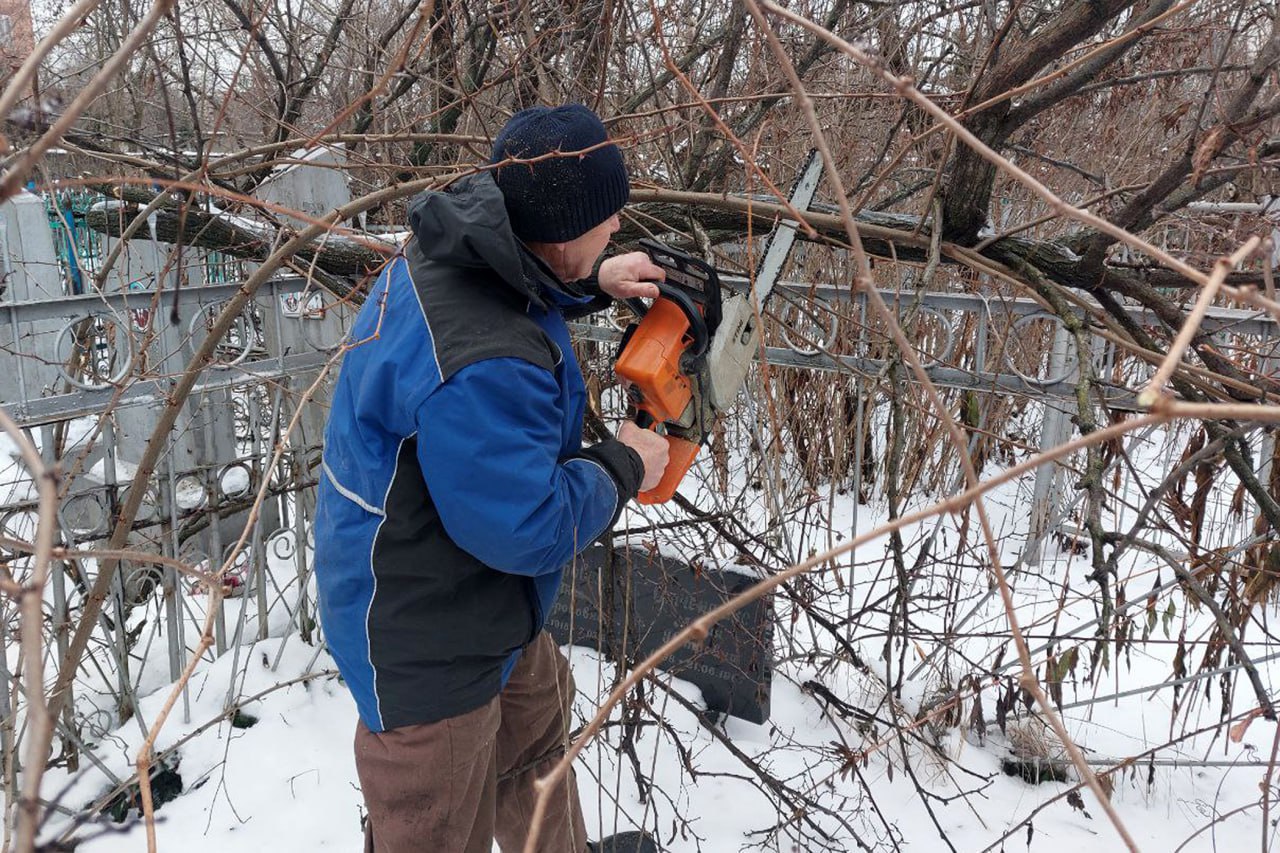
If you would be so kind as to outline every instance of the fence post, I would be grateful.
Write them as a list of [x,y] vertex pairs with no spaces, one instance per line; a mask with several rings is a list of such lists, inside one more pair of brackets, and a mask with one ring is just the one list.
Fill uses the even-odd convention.
[[[1025,562],[1029,565],[1037,565],[1042,555],[1051,520],[1063,501],[1062,471],[1059,463],[1046,463],[1037,467],[1033,489],[1030,525],[1028,529]],[[1043,399],[1044,411],[1040,433],[1039,450],[1043,452],[1070,440],[1073,428],[1070,414],[1055,400],[1045,395]],[[1075,346],[1072,334],[1063,323],[1057,322],[1049,360],[1049,378],[1064,377],[1069,381],[1077,380],[1079,373],[1080,361],[1084,354],[1077,354],[1074,367],[1071,366],[1070,351]]]
[[[64,295],[63,281],[51,228],[44,202],[39,196],[23,191],[0,203],[0,301],[13,304],[36,300],[56,299]],[[14,367],[0,372],[0,401],[25,401],[39,395],[43,385],[56,377],[56,352],[58,332],[62,324],[60,320],[18,321],[14,313],[8,323],[0,324],[0,353],[23,353],[5,360]]]

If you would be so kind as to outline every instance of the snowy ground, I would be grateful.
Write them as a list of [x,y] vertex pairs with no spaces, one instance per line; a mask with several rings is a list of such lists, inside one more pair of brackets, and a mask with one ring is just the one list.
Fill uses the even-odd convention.
[[[996,689],[981,692],[984,725],[921,726],[924,738],[904,747],[886,728],[840,717],[802,684],[816,679],[841,701],[884,717],[882,613],[870,612],[849,634],[873,673],[779,649],[770,722],[759,726],[728,718],[720,731],[742,754],[816,803],[808,838],[827,832],[829,849],[856,849],[855,837],[874,849],[981,851],[1002,848],[999,838],[1046,802],[1029,831],[1024,825],[1002,845],[1005,850],[1061,851],[1122,849],[1118,837],[1088,791],[1074,807],[1064,795],[1075,781],[1033,784],[1000,772],[1021,723],[1003,733],[995,722]],[[174,747],[184,792],[159,810],[158,839],[162,852],[359,850],[361,801],[351,752],[355,708],[326,654],[291,632],[281,610],[269,617],[270,638],[201,664],[189,688],[189,711],[180,703],[156,744],[161,751]],[[1205,726],[1212,732],[1158,749],[1154,768],[1144,762],[1117,775],[1112,802],[1143,851],[1258,849],[1263,833],[1258,791],[1277,726],[1257,719],[1236,745],[1219,725],[1224,701],[1235,715],[1256,704],[1241,680],[1223,700],[1217,678],[1182,691],[1182,707],[1173,713],[1174,690],[1149,692],[1071,709],[1072,702],[1168,681],[1174,642],[1182,631],[1190,643],[1203,639],[1210,617],[1165,594],[1159,600],[1149,645],[1137,646],[1103,670],[1079,645],[1081,662],[1064,687],[1065,717],[1074,739],[1097,761],[1138,754]],[[593,836],[643,824],[672,852],[812,849],[769,831],[785,819],[756,776],[686,708],[651,689],[647,698],[670,728],[643,727],[636,733],[635,752],[655,789],[642,803],[630,760],[618,758],[619,729],[612,728],[578,762],[578,783]],[[130,774],[144,730],[169,695],[167,666],[158,653],[137,676],[146,696],[136,717],[102,736],[93,751],[101,767],[87,764],[73,780],[62,769],[49,772],[43,791],[69,810],[81,809]],[[1097,616],[1084,559],[1053,550],[1036,570],[1018,577],[1018,612],[1030,635],[1063,634]],[[592,651],[566,647],[579,689],[575,711],[581,721],[594,713],[615,672]],[[1006,643],[1007,624],[997,600],[976,609],[963,654],[988,666]],[[989,503],[1010,563],[1020,548],[1029,480],[1000,488]],[[145,850],[144,829],[136,823],[85,825],[74,831],[86,853]],[[857,602],[873,601],[890,581],[882,540],[858,551],[849,595]],[[927,668],[904,684],[901,703],[910,714],[959,674]],[[854,531],[851,498],[821,493],[816,503],[830,508],[825,531]],[[1124,566],[1134,597],[1151,588],[1158,566],[1137,556]],[[940,573],[921,578],[912,592],[924,601],[957,582]],[[1168,457],[1173,439],[1158,434],[1132,451],[1153,461]],[[866,531],[885,519],[883,505],[861,506],[856,530]],[[987,579],[974,572],[958,601],[981,602]],[[919,639],[909,646],[908,668],[937,650],[934,640]],[[72,829],[68,817],[55,816],[41,838],[52,839]],[[266,690],[265,697],[244,705],[234,727],[223,709]],[[202,615],[199,596],[190,598],[188,644]],[[939,541],[955,546],[958,519],[946,518]],[[910,545],[935,528],[931,521],[903,532]],[[664,679],[696,704],[701,700],[695,687]],[[1271,663],[1259,666],[1268,689],[1280,671]],[[925,804],[907,768],[936,797]],[[867,757],[849,767],[841,756],[845,747]],[[248,612],[243,637],[253,637],[257,626]],[[1202,649],[1193,645],[1188,668],[1194,671]],[[838,588],[825,576],[821,588],[834,598]],[[802,647],[806,637],[803,619],[793,630]],[[961,705],[963,720],[972,720],[972,699]],[[1215,762],[1217,766],[1177,766],[1176,761]]]
[[[282,689],[244,709],[259,721],[247,730],[220,724],[180,746],[184,794],[161,809],[157,833],[161,850],[192,852],[238,850],[304,851],[318,849],[358,850],[360,803],[350,746],[355,714],[348,692],[331,674]],[[649,758],[657,787],[674,796],[698,838],[662,838],[667,850],[727,853],[749,846],[748,832],[766,829],[778,819],[768,798],[742,777],[742,765],[698,725],[691,712],[670,702],[664,714],[705,776],[693,782],[683,771],[668,738],[642,733],[636,752]],[[1123,819],[1143,850],[1172,851],[1214,815],[1256,800],[1262,767],[1199,770],[1158,767],[1149,786],[1144,771],[1124,776],[1113,797]],[[957,850],[982,850],[1017,818],[1069,787],[1055,782],[1033,786],[1000,773],[996,737],[983,746],[953,735],[945,743],[964,768],[992,779],[979,796],[934,810]],[[725,731],[734,742],[783,778],[811,776],[812,757],[800,745],[821,750],[840,735],[817,703],[781,677],[775,683],[772,720],[761,727],[730,718]],[[577,775],[589,827],[610,830],[639,823],[670,827],[672,806],[659,797],[643,807],[629,773],[608,747],[588,750]],[[910,850],[945,849],[901,769],[896,758],[872,760],[863,771],[878,804]],[[1005,848],[1068,852],[1088,843],[1104,850],[1120,849],[1118,840],[1087,792],[1084,814],[1059,800],[1034,821],[1034,837],[1028,849],[1023,831]],[[1072,730],[1083,745],[1103,755],[1126,754],[1162,736],[1142,737],[1144,727],[1167,728],[1167,711],[1130,700],[1094,722],[1072,720]],[[312,654],[301,642],[287,646],[278,671],[264,663],[274,658],[280,641],[270,640],[253,646],[239,693],[248,696],[302,674]],[[232,659],[228,655],[201,671],[192,688],[192,723],[207,722],[220,714]],[[1256,815],[1228,821],[1185,847],[1189,850],[1249,850],[1259,843],[1260,822]],[[1258,722],[1241,746],[1222,744],[1164,753],[1251,761],[1265,754],[1274,726]],[[597,673],[605,669],[591,650],[567,648],[580,689],[576,712],[583,717],[596,707]],[[100,757],[116,774],[125,775],[142,737],[136,727],[125,727],[100,747]],[[141,850],[146,845],[141,826],[100,837],[78,849],[95,853]],[[68,805],[88,803],[107,786],[99,774],[86,773],[62,801]],[[176,720],[165,728],[160,747],[176,743],[195,727]],[[143,718],[153,718],[167,691],[159,691],[142,704]],[[867,840],[887,834],[864,816],[849,815],[855,823],[868,823]],[[838,776],[831,782],[858,802],[857,785]],[[58,790],[63,782],[53,773],[46,790]],[[941,792],[950,787],[940,775],[931,781]],[[793,669],[786,674],[797,679],[806,674]]]

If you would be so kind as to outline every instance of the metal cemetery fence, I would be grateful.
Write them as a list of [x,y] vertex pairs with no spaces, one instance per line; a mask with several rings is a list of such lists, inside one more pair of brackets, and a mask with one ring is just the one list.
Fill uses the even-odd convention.
[[[0,205],[0,403],[36,439],[47,461],[60,460],[65,477],[58,519],[60,544],[85,550],[106,539],[130,488],[146,489],[130,546],[203,569],[220,567],[247,524],[247,510],[265,479],[269,496],[250,526],[248,545],[223,583],[230,598],[215,623],[215,653],[240,650],[240,638],[288,625],[309,638],[316,622],[308,587],[307,538],[315,503],[312,489],[325,413],[323,388],[303,409],[283,455],[271,463],[302,394],[337,353],[354,311],[300,278],[279,276],[264,285],[220,345],[165,441],[161,464],[145,484],[132,477],[170,388],[248,269],[214,252],[169,246],[144,236],[125,245],[115,266],[99,281],[100,264],[116,242],[83,226],[84,213],[112,201],[83,195],[42,198],[27,192]],[[122,560],[83,671],[86,683],[58,727],[67,754],[92,757],[76,744],[102,735],[137,712],[137,696],[178,675],[201,628],[209,592],[165,564]],[[68,558],[53,567],[47,608],[52,632],[47,653],[60,657],[67,647],[72,615],[95,578],[97,560]],[[20,464],[0,457],[0,537],[30,541],[35,527],[35,494]],[[0,559],[21,579],[29,558],[16,543],[0,540]],[[302,167],[274,181],[274,192],[287,204],[297,186],[312,183]],[[6,756],[17,735],[7,702],[0,706],[0,737]],[[8,644],[0,656],[0,677],[8,677],[17,662]],[[1,615],[5,626],[17,618],[10,610]]]
[[[246,270],[214,253],[188,248],[181,253],[145,234],[123,247],[118,264],[98,284],[99,265],[114,241],[82,227],[83,213],[103,199],[20,195],[0,205],[0,402],[68,474],[58,519],[61,544],[87,547],[104,539],[129,488],[147,489],[134,534],[137,547],[200,567],[219,566],[247,524],[246,509],[265,480],[267,505],[252,521],[248,546],[226,581],[230,597],[215,625],[215,654],[240,653],[240,639],[287,627],[310,639],[316,616],[308,588],[314,477],[327,407],[324,387],[304,408],[277,464],[271,461],[302,396],[341,344],[354,310],[299,277],[277,276],[264,286],[219,348],[168,437],[162,465],[146,483],[133,482],[133,470],[152,434],[159,405]],[[1042,404],[1039,442],[1047,448],[1069,438],[1080,355],[1061,322],[1032,301],[905,289],[885,296],[898,307],[930,374],[940,385],[987,393],[1024,395]],[[60,724],[66,752],[74,755],[82,738],[97,738],[135,712],[138,693],[177,677],[203,621],[207,592],[159,563],[123,561],[86,670],[91,685]],[[880,332],[868,321],[864,299],[845,288],[783,282],[774,303],[791,328],[773,328],[765,354],[771,365],[840,372],[863,382],[886,371]],[[1205,325],[1223,348],[1250,348],[1261,371],[1271,371],[1277,334],[1272,320],[1251,312],[1214,309]],[[72,612],[94,579],[96,561],[68,559],[54,569],[48,606],[51,656],[66,650]],[[316,214],[342,203],[342,186],[333,182],[334,168],[297,166],[269,187],[272,200]],[[0,457],[0,537],[30,540],[35,524],[35,493],[18,465]],[[1099,338],[1090,357],[1110,407],[1128,409],[1146,374]],[[1060,523],[1072,498],[1058,466],[1043,466],[1035,482],[1033,540]],[[613,342],[620,331],[605,318],[573,327],[582,340]],[[0,558],[20,577],[27,563],[24,550],[0,539]],[[329,196],[315,197],[309,168],[324,174]],[[16,727],[0,724],[0,748],[11,754]],[[0,653],[0,677],[9,682],[15,651]],[[0,691],[0,720],[13,718],[6,691]],[[2,624],[12,625],[17,615],[7,603]],[[761,274],[780,276],[786,252],[783,259]],[[742,290],[748,282],[729,278],[725,284]]]
[[[289,278],[268,282],[186,404],[156,475],[143,486],[132,481],[132,471],[153,428],[156,410],[185,356],[236,285],[187,286],[176,303],[183,322],[172,327],[156,306],[154,289],[0,304],[0,327],[9,330],[0,396],[21,424],[37,433],[46,460],[60,459],[69,476],[58,518],[62,543],[76,547],[103,540],[129,488],[147,488],[134,534],[136,545],[201,569],[220,565],[245,525],[245,511],[264,478],[270,481],[269,500],[254,521],[249,545],[227,581],[241,602],[215,622],[217,653],[233,647],[246,629],[264,637],[274,609],[307,634],[315,618],[307,592],[306,539],[314,506],[312,464],[320,449],[323,409],[318,403],[306,408],[279,464],[269,462],[292,416],[294,403],[340,344],[350,311],[307,289],[303,279]],[[139,675],[129,660],[138,653],[131,636],[145,620],[163,618],[170,677],[177,676],[187,653],[184,634],[200,627],[190,599],[206,592],[180,581],[173,568],[125,561],[114,584],[109,617],[116,643],[108,647],[116,677],[110,688],[118,710],[134,708]],[[29,540],[35,526],[35,500],[12,464],[0,480],[0,535]],[[70,601],[91,584],[91,560],[75,566],[56,566],[52,576],[52,617],[57,648],[65,649]],[[25,556],[13,549],[0,552],[20,573]]]

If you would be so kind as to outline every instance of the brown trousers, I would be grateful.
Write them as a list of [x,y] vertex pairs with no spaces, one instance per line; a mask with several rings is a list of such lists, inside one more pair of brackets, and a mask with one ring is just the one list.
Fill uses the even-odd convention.
[[[365,853],[490,853],[495,838],[504,853],[522,852],[531,824],[536,800],[535,779],[549,771],[566,740],[574,687],[568,664],[548,633],[543,632],[525,649],[501,695],[474,711],[433,723],[404,726],[373,734],[360,722],[355,737],[356,767],[368,813],[365,838]],[[582,853],[586,848],[585,828],[573,772],[551,797],[537,848],[540,853]]]

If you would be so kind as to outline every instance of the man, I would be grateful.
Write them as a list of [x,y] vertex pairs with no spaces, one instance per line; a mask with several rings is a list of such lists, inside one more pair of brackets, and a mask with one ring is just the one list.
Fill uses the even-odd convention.
[[[618,225],[630,189],[621,154],[596,116],[582,106],[528,109],[513,116],[494,142],[492,168],[415,199],[409,210],[413,236],[381,274],[353,327],[326,430],[315,534],[320,613],[330,649],[357,703],[356,765],[368,813],[365,847],[383,853],[489,853],[494,838],[506,853],[524,849],[537,796],[533,781],[548,770],[567,736],[573,688],[567,662],[541,626],[557,595],[563,567],[613,525],[628,499],[658,483],[667,460],[665,439],[626,423],[615,440],[580,446],[586,392],[563,318],[604,307],[611,297],[655,296],[663,271],[638,252],[604,260],[593,282],[590,273]],[[537,849],[551,853],[657,851],[649,836],[634,832],[589,845],[572,774],[551,799]]]

